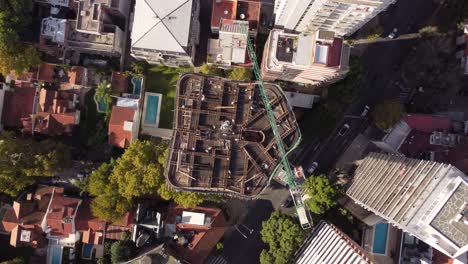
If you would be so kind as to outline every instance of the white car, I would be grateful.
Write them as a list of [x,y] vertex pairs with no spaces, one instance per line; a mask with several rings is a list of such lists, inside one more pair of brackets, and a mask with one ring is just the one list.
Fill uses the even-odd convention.
[[363,110],[361,114],[361,117],[365,117],[368,113],[370,109],[371,108],[367,105],[366,105]]
[[317,162],[313,162],[311,166],[307,169],[307,173],[310,175],[317,169],[318,165],[318,164]]
[[344,124],[343,126],[338,133],[339,136],[344,136],[349,129],[350,128],[349,124]]
[[388,36],[389,39],[393,39],[397,37],[398,29],[396,28],[394,28],[390,33]]

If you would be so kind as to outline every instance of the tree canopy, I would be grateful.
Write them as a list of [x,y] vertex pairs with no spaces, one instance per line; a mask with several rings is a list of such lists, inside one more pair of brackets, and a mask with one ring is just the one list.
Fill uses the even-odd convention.
[[103,219],[110,221],[116,221],[131,208],[133,199],[148,195],[155,195],[159,194],[162,198],[168,200],[173,199],[176,203],[185,207],[192,207],[200,204],[203,200],[204,196],[200,194],[184,192],[176,192],[167,187],[163,173],[165,161],[168,153],[166,144],[160,144],[156,145],[150,141],[139,141],[137,140],[132,142],[129,147],[120,158],[110,163],[105,163],[92,172],[89,177],[87,190],[92,196],[96,196],[91,205],[94,215]]
[[269,264],[273,263],[278,264],[283,264],[290,263],[294,253],[299,247],[305,238],[305,233],[303,233],[300,227],[292,218],[277,211],[276,211],[271,214],[270,218],[262,223],[261,237],[263,242],[267,244],[269,248],[268,250],[262,250],[260,257],[260,264]]
[[223,70],[219,68],[214,65],[210,64],[203,64],[200,68],[200,72],[207,75],[212,75],[217,76],[224,77]]
[[381,104],[376,107],[372,113],[372,117],[374,122],[377,127],[383,130],[390,128],[399,121],[403,113],[404,109],[402,104],[397,100],[387,100]]
[[69,150],[63,145],[49,140],[38,142],[28,139],[17,138],[13,133],[4,131],[0,133],[0,192],[14,196],[36,181],[32,176],[54,176],[59,172],[67,168],[71,165],[71,158]]
[[32,46],[21,44],[20,41],[18,32],[24,29],[30,22],[32,6],[32,1],[20,0],[1,0],[0,5],[0,73],[6,75],[12,70],[14,70],[18,73],[22,73],[28,70],[30,66],[34,66],[40,63],[39,55],[36,49]]
[[228,76],[229,79],[243,81],[251,80],[253,76],[252,75],[252,69],[244,67],[239,67],[235,68],[231,71],[230,72]]
[[127,240],[123,240],[121,241],[117,241],[112,244],[111,249],[111,259],[112,263],[118,263],[129,260],[135,253],[135,246],[131,241]]
[[309,197],[304,201],[312,212],[319,215],[325,213],[329,209],[337,204],[336,199],[341,195],[341,189],[337,186],[331,184],[328,179],[325,175],[321,175],[317,176],[311,176],[307,178],[305,183],[304,190],[304,194]]

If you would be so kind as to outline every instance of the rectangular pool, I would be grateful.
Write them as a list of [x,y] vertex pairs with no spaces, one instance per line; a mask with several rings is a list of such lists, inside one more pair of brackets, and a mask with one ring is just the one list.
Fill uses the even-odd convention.
[[158,126],[160,105],[160,99],[162,97],[158,94],[150,93],[146,93],[144,112],[144,120],[143,120],[145,125],[156,126]]
[[82,257],[85,259],[92,259],[92,252],[94,245],[92,244],[83,244],[82,253]]
[[386,247],[387,243],[388,231],[389,228],[388,223],[377,223],[374,228],[373,249],[373,253],[378,254],[386,254]]
[[62,262],[62,254],[63,250],[61,246],[55,245],[51,247],[51,252],[52,250],[51,257],[51,264],[61,264]]
[[141,91],[142,83],[142,77],[132,77],[131,82],[133,86],[133,94],[136,95],[140,95]]

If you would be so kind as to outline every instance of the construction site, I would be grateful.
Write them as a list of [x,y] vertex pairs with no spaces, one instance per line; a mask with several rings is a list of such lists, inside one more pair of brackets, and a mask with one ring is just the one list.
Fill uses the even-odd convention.
[[[239,82],[212,76],[190,73],[182,76],[179,80],[177,86],[173,137],[170,146],[165,174],[169,183],[176,189],[189,191],[222,193],[243,198],[253,198],[261,192],[267,185],[271,177],[276,175],[281,166],[281,157],[277,148],[272,128],[262,99],[259,85],[254,82]],[[265,83],[263,86],[267,93],[276,122],[276,126],[283,141],[285,150],[288,151],[296,145],[300,139],[300,132],[293,112],[280,88],[274,84]]]

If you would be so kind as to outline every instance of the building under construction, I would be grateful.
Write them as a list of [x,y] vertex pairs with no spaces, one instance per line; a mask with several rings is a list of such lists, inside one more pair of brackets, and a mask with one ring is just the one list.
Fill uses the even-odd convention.
[[[267,184],[269,179],[276,171],[280,164],[280,160],[271,126],[268,120],[258,86],[254,83],[233,81],[216,77],[197,74],[185,74],[179,80],[177,87],[176,106],[173,137],[171,142],[166,174],[168,181],[175,189],[191,191],[224,193],[250,199],[260,193]],[[265,84],[281,136],[287,150],[291,149],[298,141],[300,137],[299,129],[293,112],[280,88],[273,84]]]

